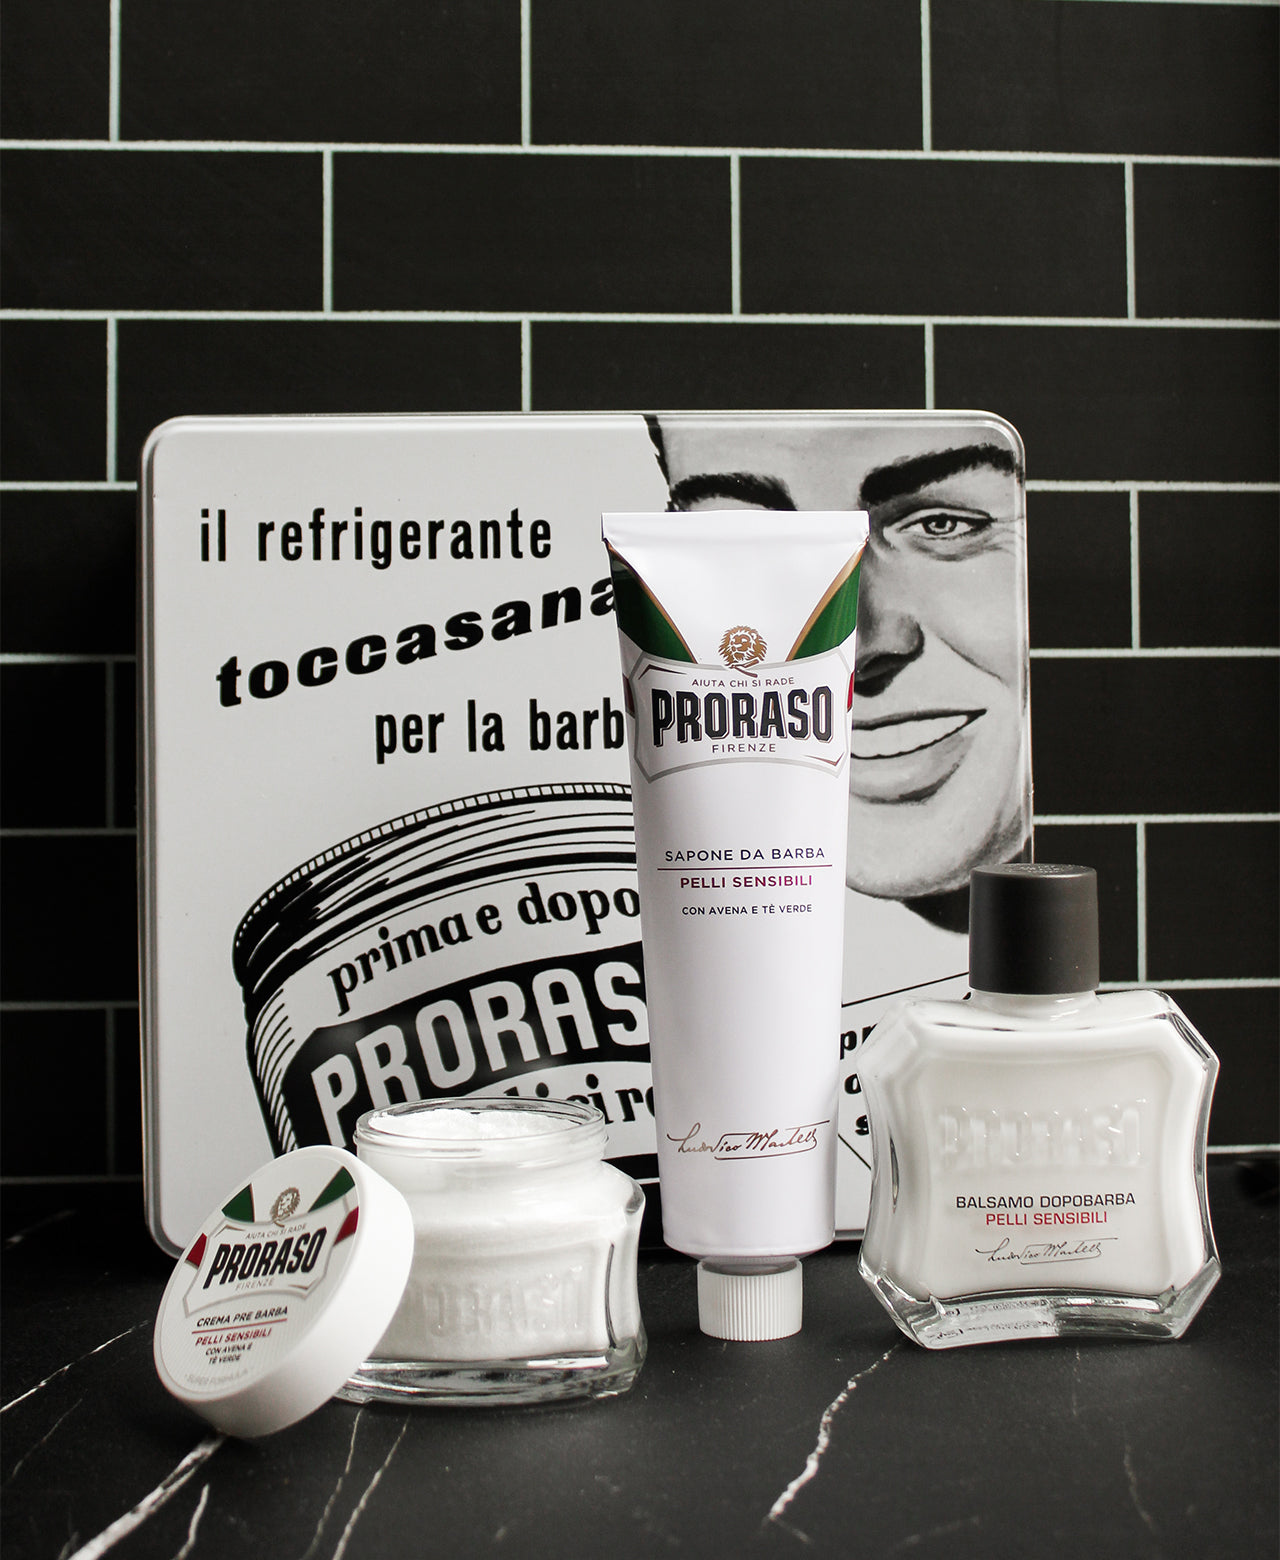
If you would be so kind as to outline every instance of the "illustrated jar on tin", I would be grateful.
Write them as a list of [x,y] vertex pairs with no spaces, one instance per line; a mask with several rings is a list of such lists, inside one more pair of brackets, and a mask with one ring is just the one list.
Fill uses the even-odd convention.
[[611,1161],[641,1181],[656,1176],[647,1026],[639,934],[633,825],[628,787],[600,782],[509,789],[441,803],[369,829],[311,859],[271,888],[246,915],[234,938],[232,959],[245,999],[250,1067],[276,1153],[311,1143],[351,1146],[360,1116],[398,1103],[479,1095],[580,1100],[598,1108],[607,1128]]

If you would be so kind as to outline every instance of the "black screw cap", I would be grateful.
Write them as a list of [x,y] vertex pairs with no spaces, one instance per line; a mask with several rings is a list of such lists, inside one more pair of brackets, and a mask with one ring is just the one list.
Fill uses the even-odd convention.
[[979,991],[1028,995],[1076,993],[1096,988],[1099,978],[1097,877],[1093,868],[1076,865],[1016,863],[975,869],[970,878],[970,988]]

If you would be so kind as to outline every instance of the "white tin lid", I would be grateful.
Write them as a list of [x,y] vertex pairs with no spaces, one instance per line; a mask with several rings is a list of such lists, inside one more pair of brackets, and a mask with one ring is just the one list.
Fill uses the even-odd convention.
[[291,1152],[262,1167],[207,1219],[177,1265],[163,1296],[154,1333],[154,1359],[165,1388],[223,1432],[251,1438],[283,1429],[324,1404],[374,1349],[400,1302],[413,1257],[414,1229],[408,1204],[396,1188],[343,1149],[313,1146]]

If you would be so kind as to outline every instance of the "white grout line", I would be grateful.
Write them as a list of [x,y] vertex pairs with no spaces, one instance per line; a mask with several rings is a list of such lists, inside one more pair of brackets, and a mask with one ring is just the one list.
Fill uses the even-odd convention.
[[[1036,826],[1148,825],[1203,824],[1280,823],[1280,813],[1263,811],[1251,812],[1216,812],[1138,813],[1121,812],[1086,814],[1036,814]],[[0,838],[87,837],[132,837],[137,831],[132,825],[102,828],[88,826],[0,827]],[[37,1005],[60,1009],[77,1005],[73,1003],[52,1002]],[[126,1009],[137,1005],[131,1000],[115,1004]],[[0,1009],[23,1005],[10,1002],[0,1002]],[[88,1003],[93,1008],[102,1003]]]
[[109,666],[117,664],[136,664],[135,654],[89,653],[2,652],[0,656],[0,665],[86,665],[103,664]]
[[[1030,479],[1027,484],[1029,492],[1157,492],[1223,494],[1234,493],[1266,495],[1280,492],[1280,483],[1265,481],[1246,482],[1232,481],[1171,481],[1148,479]],[[135,492],[137,481],[19,480],[2,480],[0,484],[0,492]],[[522,316],[521,323],[532,316]]]
[[930,0],[920,0],[921,87],[921,105],[922,151],[930,154],[933,148],[932,125],[931,37]]
[[116,1035],[116,1012],[110,1007],[104,1014],[105,1028],[105,1086],[104,1095],[106,1166],[109,1175],[117,1174],[116,1107],[116,1062],[117,1058]]
[[118,341],[117,320],[113,314],[106,317],[106,344],[105,477],[106,481],[113,483],[117,480],[116,463],[118,383]]
[[288,322],[311,323],[329,320],[375,323],[504,323],[529,318],[539,323],[713,324],[874,326],[922,326],[929,323],[946,327],[1079,328],[1134,330],[1234,330],[1274,332],[1280,325],[1280,320],[1171,317],[1132,319],[1116,316],[935,315],[920,313],[770,313],[734,315],[726,312],[661,310],[645,311],[540,311],[424,309],[416,310],[300,310],[138,310],[2,308],[0,320],[57,322],[104,320],[158,322]]
[[520,151],[532,150],[532,117],[531,10],[531,0],[521,0],[520,7],[521,138]]
[[138,830],[131,827],[47,826],[26,828],[20,827],[0,827],[0,839],[82,838],[135,838]]
[[1280,482],[1215,482],[1130,479],[1074,480],[1030,479],[1027,484],[1028,492],[1119,492],[1256,493],[1280,493]]
[[730,191],[730,236],[731,314],[736,317],[742,314],[741,292],[742,276],[741,233],[741,204],[740,159],[736,154],[729,157]]
[[[1177,4],[1196,5],[1202,4],[1228,6],[1255,6],[1261,8],[1275,8],[1280,0],[1131,0],[1131,3],[1154,3],[1168,6]],[[1099,3],[1099,0],[1087,0],[1087,3]]]
[[1268,659],[1280,657],[1280,647],[1239,647],[1207,646],[1203,647],[1145,647],[1137,649],[1123,647],[1107,648],[1032,648],[1030,653],[1032,660],[1066,660],[1079,659],[1108,660],[1163,659],[1226,659],[1257,658]]
[[924,408],[933,410],[936,404],[935,377],[934,325],[932,321],[925,321],[923,328],[924,364]]
[[1145,985],[1147,980],[1147,879],[1146,844],[1146,823],[1140,820],[1136,825],[1135,834],[1137,957],[1137,983]]
[[1097,814],[1037,814],[1034,819],[1036,826],[1163,825],[1198,824],[1280,823],[1280,813],[1216,812],[1212,813],[1119,813]]
[[333,314],[333,243],[334,222],[333,203],[333,158],[331,149],[326,149],[322,155],[322,310],[325,315]]
[[1274,168],[1280,165],[1280,158],[1270,157],[1127,153],[1122,150],[1100,153],[1043,151],[889,148],[794,147],[575,143],[537,145],[511,142],[475,143],[410,143],[169,139],[118,141],[100,138],[10,138],[0,140],[0,150],[57,150],[167,152],[276,152],[284,154],[308,154],[331,149],[337,153],[435,155],[531,155],[536,156],[718,158],[730,155],[779,159],[1083,164],[1120,166],[1129,161],[1136,165]]
[[530,318],[521,319],[521,410],[529,413],[533,409],[532,392],[532,328]]
[[1141,649],[1140,570],[1139,506],[1139,495],[1136,489],[1130,491],[1129,498],[1131,642],[1133,650]]
[[[1029,652],[1033,660],[1064,660],[1205,659],[1274,659],[1280,656],[1280,647],[1270,646],[1243,647],[1229,646],[1143,647],[1138,649],[1118,646],[1114,647],[1068,647],[1034,648]],[[135,665],[138,658],[133,653],[0,652],[0,665]],[[532,401],[530,368],[527,385],[522,392]]]
[[11,1000],[0,1001],[0,1011],[19,1012],[59,1012],[98,1011],[109,1009],[128,1012],[138,1010],[138,1000],[127,1000],[108,999],[101,1001],[84,1000],[62,1001]]
[[121,0],[110,0],[109,13],[109,65],[108,88],[108,133],[109,143],[119,143],[121,70],[120,66],[121,44]]
[[36,481],[6,480],[0,482],[0,492],[48,491],[55,492],[70,491],[77,492],[131,492],[137,489],[137,481]]
[[105,786],[104,791],[104,819],[108,827],[114,826],[116,813],[115,778],[116,745],[115,740],[116,707],[114,662],[103,660],[105,721],[104,742]]
[[1136,265],[1134,199],[1134,168],[1132,159],[1127,159],[1124,165],[1125,234],[1126,238],[1126,291],[1127,317],[1132,320],[1137,318],[1136,297]]
[[[1266,990],[1280,988],[1280,979],[1273,977],[1251,978],[1214,978],[1180,979],[1155,977],[1159,988],[1167,991],[1190,990]],[[1100,982],[1100,989],[1120,990],[1131,989],[1136,982]]]

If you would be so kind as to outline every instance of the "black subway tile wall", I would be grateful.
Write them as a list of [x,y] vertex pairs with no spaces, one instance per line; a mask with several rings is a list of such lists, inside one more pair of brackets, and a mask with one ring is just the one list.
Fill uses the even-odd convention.
[[110,327],[105,320],[14,318],[10,315],[0,322],[0,361],[3,365],[3,418],[0,422],[0,479],[24,482],[102,480],[107,463],[108,387],[107,370]]
[[321,305],[322,178],[319,155],[200,152],[9,150],[0,159],[12,239],[6,255],[0,303],[9,308],[70,309],[308,309]]
[[59,0],[58,4],[25,3],[4,7],[4,48],[0,58],[0,138],[13,139],[32,137],[98,138],[108,134],[109,116],[111,44],[110,9],[99,0]]
[[[508,0],[467,0],[463,5],[413,4],[398,0],[276,0],[220,0],[214,5],[174,5],[171,0],[128,0],[121,10],[119,132],[124,139],[360,143],[518,142],[521,122],[519,8]],[[42,0],[22,0],[35,9]]]
[[1123,313],[1126,295],[1124,171],[1115,165],[1011,162],[748,158],[742,161],[742,304],[749,312],[1095,316]]
[[0,665],[0,808],[7,826],[34,828],[64,826],[98,828],[108,823],[103,768],[107,739],[107,681],[113,677],[114,667],[88,661]]
[[1133,537],[1130,496],[1122,492],[1053,492],[1037,492],[1028,502],[1028,524],[1033,527],[1034,545],[1028,552],[1029,613],[1039,648],[1123,648],[1134,644]]
[[146,434],[166,418],[181,414],[496,411],[520,408],[520,327],[518,323],[389,322],[316,316],[285,319],[128,319],[119,323],[117,364],[118,470],[132,479]]
[[1276,10],[1270,6],[1104,0],[931,0],[934,145],[938,148],[1274,158],[1278,127],[1274,69],[1278,37]]
[[[175,413],[977,406],[1008,416],[1027,443],[1033,735],[1038,857],[1092,861],[1101,874],[1104,982],[1166,985],[1223,1056],[1212,1141],[1277,1142],[1280,546],[1277,356],[1277,7],[1187,0],[815,0],[785,8],[760,0],[585,7],[570,0],[474,0],[451,6],[321,0],[175,5],[169,0],[7,0],[0,91],[3,223],[0,623],[4,1179],[140,1175],[135,927],[134,579],[136,458],[149,428]],[[80,1159],[52,1161],[24,1106],[58,1092]],[[73,966],[54,936],[72,883],[86,935]]]
[[[1035,790],[1037,811],[1051,814],[1087,812],[1173,814],[1272,811],[1280,782],[1280,663],[1274,655],[1190,658],[1154,656],[1074,658],[1069,656],[1047,660],[1033,669]],[[1106,739],[1105,762],[1099,762],[1098,737]]]
[[[1280,290],[1276,257],[1280,247],[1280,190],[1273,170],[1253,166],[1141,165],[1134,169],[1134,242],[1136,267],[1144,278],[1135,290],[1137,314],[1147,318],[1184,317],[1225,318],[1269,318],[1277,316]],[[1143,261],[1158,258],[1150,268]]]
[[1139,593],[1142,603],[1142,644],[1153,647],[1212,646],[1226,644],[1276,648],[1280,643],[1280,540],[1274,499],[1265,494],[1246,492],[1193,493],[1160,491],[1142,494],[1139,503]]
[[908,407],[922,404],[927,371],[920,331],[900,325],[744,323],[534,323],[531,331],[532,402],[541,410],[603,410],[665,406],[693,410],[772,408],[793,410],[824,406]]
[[339,155],[334,158],[334,303],[339,309],[667,312],[726,312],[729,306],[730,182],[724,159],[570,155],[550,158],[382,153]]
[[0,516],[0,653],[112,656],[133,657],[135,632],[135,568],[136,500],[132,491],[68,490],[35,490],[17,485],[4,492]]
[[[136,880],[134,843],[131,830],[12,829],[4,843],[4,898],[0,928],[5,957],[0,979],[0,1001],[22,1005],[66,1002],[87,1003],[128,1001],[136,998]],[[66,924],[68,904],[74,904],[77,924],[84,929],[73,959],[55,929]],[[99,759],[99,774],[107,766]]]
[[1043,478],[1078,480],[1107,478],[1144,482],[1273,482],[1280,454],[1277,339],[1274,332],[1243,328],[1175,328],[1138,325],[1127,328],[1092,323],[1076,327],[1019,324],[1002,327],[945,324],[935,328],[936,394],[938,405],[999,405],[1036,453],[1034,469]]
[[648,0],[644,5],[584,7],[579,0],[537,0],[531,19],[531,127],[538,144],[803,148],[892,148],[921,146],[921,22],[911,6],[871,0],[811,0],[785,7],[762,0]]

